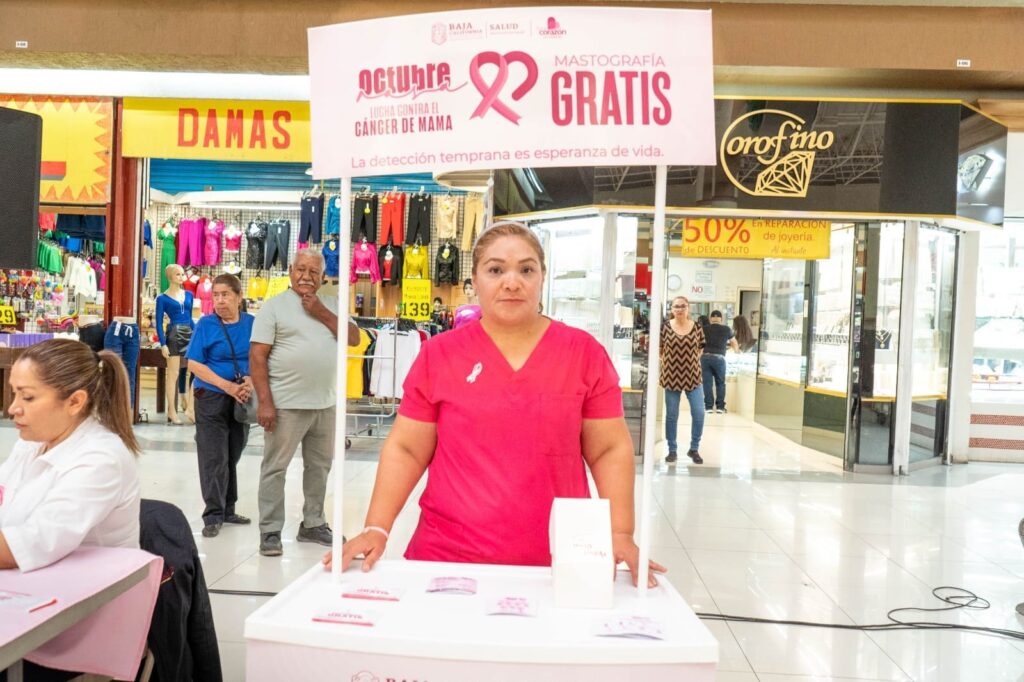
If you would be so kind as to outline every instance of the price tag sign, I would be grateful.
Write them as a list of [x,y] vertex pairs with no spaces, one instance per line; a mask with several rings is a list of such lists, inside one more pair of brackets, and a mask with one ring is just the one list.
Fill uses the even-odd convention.
[[401,317],[418,321],[429,321],[432,310],[431,293],[431,281],[427,279],[403,279],[402,290]]
[[16,314],[15,309],[11,306],[0,306],[0,326],[12,326],[16,325]]
[[830,253],[831,223],[827,221],[790,219],[700,218],[691,217],[684,220],[682,224],[683,240],[679,249],[683,257],[700,257],[720,259],[745,259],[782,258],[808,260],[827,259]]

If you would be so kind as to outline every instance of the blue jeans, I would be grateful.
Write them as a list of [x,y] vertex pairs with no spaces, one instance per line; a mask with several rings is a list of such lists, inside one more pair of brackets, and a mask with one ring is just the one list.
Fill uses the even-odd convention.
[[136,397],[136,380],[140,347],[140,331],[137,324],[124,324],[115,321],[108,326],[104,339],[104,349],[116,353],[122,360],[128,373],[130,392],[130,398],[134,408]]
[[[726,375],[726,357],[719,355],[704,353],[701,357],[701,365],[703,380],[704,406],[709,410],[715,407],[721,410],[725,410],[725,403],[726,387],[725,383]],[[714,386],[714,392],[712,392],[712,382]]]
[[[691,428],[690,450],[699,450],[705,416],[703,387],[699,386],[693,390],[685,392],[690,409],[692,423]],[[665,433],[670,454],[677,452],[677,425],[682,392],[665,389],[666,410],[665,421]]]

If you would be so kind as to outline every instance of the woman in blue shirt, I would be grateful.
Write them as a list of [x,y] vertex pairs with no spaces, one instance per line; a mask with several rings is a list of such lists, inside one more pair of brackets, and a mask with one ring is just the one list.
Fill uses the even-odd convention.
[[234,404],[247,402],[253,390],[249,369],[249,349],[254,317],[241,311],[242,300],[240,280],[233,275],[222,274],[213,279],[214,313],[203,317],[197,323],[187,354],[189,369],[195,376],[196,439],[201,489],[205,504],[203,537],[216,537],[223,524],[250,524],[250,519],[235,513],[237,497],[237,464],[247,441],[249,426],[234,420]]

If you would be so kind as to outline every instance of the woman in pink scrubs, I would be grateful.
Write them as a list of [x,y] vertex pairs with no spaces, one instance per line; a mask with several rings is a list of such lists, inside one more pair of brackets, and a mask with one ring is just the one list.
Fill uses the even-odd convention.
[[[639,551],[634,541],[634,452],[624,417],[618,376],[602,346],[589,334],[541,315],[540,300],[545,268],[543,251],[535,236],[521,224],[507,223],[492,227],[479,237],[473,251],[473,278],[482,311],[482,319],[431,339],[422,349],[404,384],[405,394],[392,430],[382,448],[375,486],[363,532],[343,545],[343,569],[357,556],[364,556],[363,571],[369,570],[383,554],[392,524],[427,467],[431,471],[422,497],[420,522],[404,556],[416,560],[523,565],[550,565],[548,522],[554,497],[589,497],[585,466],[590,468],[600,496],[610,499],[615,560],[626,562],[636,580]],[[663,567],[651,561],[652,571],[663,572]]]

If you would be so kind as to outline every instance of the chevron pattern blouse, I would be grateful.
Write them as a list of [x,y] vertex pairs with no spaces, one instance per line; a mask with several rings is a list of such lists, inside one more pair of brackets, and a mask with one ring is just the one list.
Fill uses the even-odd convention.
[[703,329],[697,322],[688,334],[682,336],[674,330],[669,322],[662,329],[660,346],[661,368],[659,385],[668,390],[688,392],[702,384],[702,376],[700,360],[705,341]]

